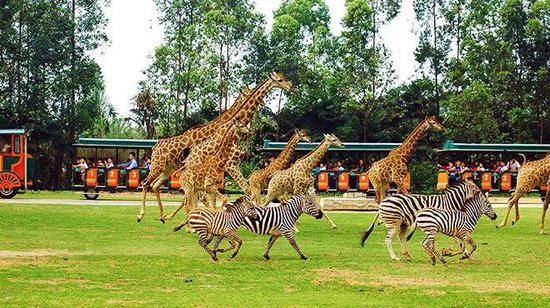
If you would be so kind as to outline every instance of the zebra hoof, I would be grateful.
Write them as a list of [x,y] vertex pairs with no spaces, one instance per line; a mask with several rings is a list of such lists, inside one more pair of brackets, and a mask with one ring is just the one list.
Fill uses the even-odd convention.
[[309,258],[304,255],[302,255],[301,258],[301,260],[309,260],[307,259]]
[[271,260],[270,259],[269,255],[263,255],[264,259],[267,261]]
[[139,216],[137,218],[137,223],[140,223],[141,222],[143,218]]

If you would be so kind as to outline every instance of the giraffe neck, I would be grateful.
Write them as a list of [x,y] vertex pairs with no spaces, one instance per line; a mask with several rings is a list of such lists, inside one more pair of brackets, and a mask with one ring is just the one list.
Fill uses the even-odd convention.
[[255,88],[248,98],[246,98],[241,107],[236,113],[235,118],[239,120],[241,123],[246,124],[250,123],[251,119],[258,108],[263,102],[263,100],[268,91],[270,91],[273,86],[273,80],[267,77],[262,83]]
[[296,163],[303,167],[303,169],[307,171],[308,173],[317,165],[328,150],[330,144],[326,139],[322,142],[318,145],[318,146],[305,156]]
[[293,136],[288,142],[284,149],[283,150],[279,155],[271,164],[271,166],[272,164],[274,169],[278,169],[278,170],[286,168],[289,164],[295,151],[296,146],[298,143],[300,139],[300,137],[298,133],[297,133],[293,135]]
[[423,121],[419,124],[418,124],[412,132],[403,143],[403,144],[394,150],[390,153],[393,155],[399,156],[407,161],[408,161],[414,152],[417,146],[420,141],[424,136],[429,128],[426,121]]
[[232,149],[231,145],[235,138],[236,138],[234,129],[231,126],[226,129],[224,134],[220,143],[216,145],[218,150],[211,156],[214,158],[214,162],[216,163],[218,168],[223,169],[225,168],[225,165]]

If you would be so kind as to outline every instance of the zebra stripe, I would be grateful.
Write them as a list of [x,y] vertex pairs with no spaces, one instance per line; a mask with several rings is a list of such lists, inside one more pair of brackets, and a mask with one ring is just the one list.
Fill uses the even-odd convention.
[[482,194],[480,189],[471,181],[463,181],[449,187],[440,194],[434,195],[426,195],[396,194],[383,200],[380,204],[378,213],[368,230],[362,233],[362,245],[364,243],[374,228],[375,221],[379,216],[381,221],[388,227],[388,231],[386,239],[386,245],[391,258],[394,260],[399,260],[393,250],[393,238],[399,234],[404,257],[410,260],[410,256],[405,240],[407,227],[414,224],[416,217],[416,213],[420,210],[426,208],[438,208],[456,210],[463,209],[465,202],[477,197]]
[[[237,236],[236,231],[243,222],[246,217],[258,217],[254,205],[249,196],[238,198],[234,203],[226,203],[224,211],[216,211],[209,209],[197,209],[190,211],[185,221],[174,228],[174,232],[180,230],[183,226],[188,225],[199,234],[199,244],[209,253],[213,260],[218,261],[218,259],[215,253],[235,249],[230,258],[234,258],[238,253],[242,244],[242,240]],[[228,237],[231,246],[227,249],[218,249],[217,247],[222,239]],[[207,247],[214,237],[217,238],[213,250]]]
[[271,236],[263,256],[266,260],[270,260],[269,252],[277,238],[282,235],[286,238],[303,260],[308,259],[301,251],[294,238],[294,231],[295,225],[302,213],[306,213],[318,219],[322,218],[323,214],[314,197],[307,195],[295,195],[286,202],[278,206],[262,207],[256,207],[257,218],[245,217],[243,224],[247,229],[254,233],[262,235],[270,234]]
[[[430,208],[420,210],[417,214],[416,224],[420,229],[426,233],[426,238],[422,244],[430,257],[434,266],[436,259],[436,255],[442,263],[446,262],[443,256],[451,256],[459,253],[453,253],[450,248],[444,249],[441,256],[435,249],[435,239],[438,232],[454,237],[456,242],[460,243],[462,259],[469,258],[476,249],[476,245],[471,236],[480,217],[484,214],[493,220],[497,218],[489,201],[484,196],[479,198],[474,198],[466,203],[464,211],[456,210],[449,210]],[[471,252],[466,252],[464,243],[468,243],[472,248]]]

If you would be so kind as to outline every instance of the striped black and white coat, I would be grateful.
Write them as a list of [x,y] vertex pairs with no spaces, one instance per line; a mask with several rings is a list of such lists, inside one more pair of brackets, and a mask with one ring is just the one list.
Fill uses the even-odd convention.
[[367,231],[362,232],[362,246],[374,228],[374,224],[378,218],[385,224],[388,229],[385,242],[391,259],[395,260],[399,260],[393,249],[393,240],[398,233],[399,236],[404,258],[408,260],[410,256],[406,241],[406,233],[409,226],[413,225],[413,231],[417,212],[422,209],[427,208],[438,208],[454,210],[459,210],[464,208],[464,204],[468,201],[483,195],[480,189],[472,182],[467,180],[449,187],[440,194],[428,195],[402,194],[396,194],[386,198],[380,203],[378,213]]
[[[226,204],[223,211],[217,211],[210,209],[196,209],[189,212],[186,220],[174,228],[174,232],[180,230],[183,226],[187,225],[199,234],[199,245],[203,247],[210,255],[213,260],[217,261],[217,252],[223,252],[234,249],[231,258],[234,258],[238,253],[242,245],[242,241],[238,236],[236,232],[246,217],[250,217],[254,218],[258,215],[256,211],[255,206],[248,195],[237,199],[235,202]],[[231,246],[227,249],[218,249],[217,247],[223,238],[228,238]],[[208,248],[208,244],[212,241],[213,237],[217,239],[213,249]]]
[[[478,221],[483,214],[487,215],[492,220],[496,219],[497,217],[489,201],[484,197],[480,198],[475,198],[469,201],[465,204],[464,211],[458,210],[448,210],[432,208],[421,209],[417,214],[416,223],[418,228],[425,232],[426,237],[422,244],[432,261],[432,265],[435,265],[436,259],[436,255],[442,263],[446,263],[444,256],[450,256],[461,253],[463,259],[469,258],[477,248],[476,244],[472,238],[472,233]],[[444,249],[441,255],[436,251],[435,244],[436,236],[440,232],[453,237],[460,246],[461,250],[457,253],[453,253],[450,248]],[[471,246],[471,252],[466,251],[465,246],[466,243]]]
[[285,237],[304,261],[308,258],[301,251],[294,238],[294,231],[296,223],[302,213],[306,213],[318,219],[322,218],[323,214],[314,197],[309,195],[296,195],[278,206],[262,207],[255,207],[258,214],[258,218],[246,217],[243,224],[247,229],[257,234],[264,235],[271,235],[263,256],[266,260],[270,260],[269,252],[276,240],[281,236]]

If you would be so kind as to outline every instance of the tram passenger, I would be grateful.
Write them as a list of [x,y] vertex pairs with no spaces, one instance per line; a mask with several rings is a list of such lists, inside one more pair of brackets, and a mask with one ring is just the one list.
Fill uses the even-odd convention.
[[9,143],[5,143],[7,144],[4,144],[2,148],[1,153],[6,153],[10,152],[11,146]]
[[88,165],[85,158],[83,157],[79,157],[76,163],[72,165],[73,169],[74,169],[75,173],[80,173],[80,176],[77,178],[80,178],[81,183],[79,184],[84,184],[85,172],[87,168],[88,170]]
[[114,168],[114,165],[112,157],[108,157],[106,163],[106,168],[109,169]]
[[142,160],[143,162],[143,168],[150,169],[151,165],[151,161],[148,155],[144,155]]
[[125,172],[120,172],[119,174],[121,181],[121,183],[126,183],[127,177],[127,173],[131,170],[138,167],[138,164],[135,158],[135,154],[134,152],[130,152],[128,156],[127,162],[123,163],[117,165],[117,168],[123,169],[127,171]]

